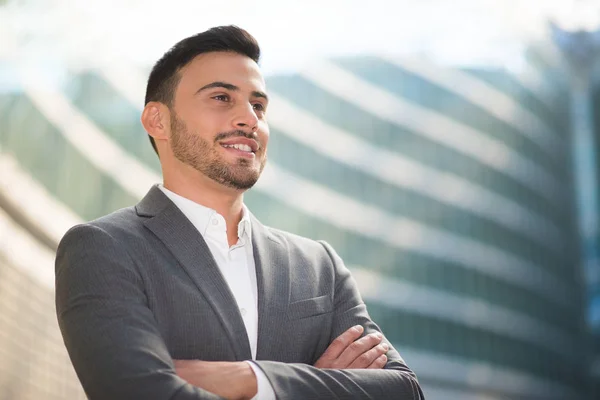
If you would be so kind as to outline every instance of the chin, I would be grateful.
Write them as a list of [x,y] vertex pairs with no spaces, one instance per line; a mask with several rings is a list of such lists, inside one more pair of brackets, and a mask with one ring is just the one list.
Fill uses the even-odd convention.
[[244,173],[233,173],[228,177],[224,177],[221,179],[221,183],[231,188],[238,190],[245,190],[249,189],[255,185],[260,175],[259,171],[247,171]]

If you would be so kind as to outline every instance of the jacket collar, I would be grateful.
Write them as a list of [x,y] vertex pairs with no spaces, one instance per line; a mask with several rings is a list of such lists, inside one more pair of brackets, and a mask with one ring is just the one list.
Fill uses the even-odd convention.
[[[147,218],[143,224],[158,237],[172,254],[213,308],[229,338],[236,360],[251,360],[251,352],[245,326],[235,299],[208,247],[202,236],[190,221],[172,201],[155,185],[135,207],[138,215]],[[257,359],[273,359],[272,348],[273,332],[277,332],[281,322],[268,316],[278,314],[275,312],[288,304],[290,289],[289,270],[290,266],[289,253],[284,241],[259,222],[253,214],[249,212],[252,235],[253,250],[257,277],[258,307],[258,330]]]

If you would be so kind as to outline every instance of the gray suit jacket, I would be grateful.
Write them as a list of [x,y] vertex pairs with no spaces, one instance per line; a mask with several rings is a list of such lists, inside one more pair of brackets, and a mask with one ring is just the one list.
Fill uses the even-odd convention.
[[[87,395],[92,399],[173,399],[218,399],[216,395],[186,383],[175,374],[172,359],[189,359],[235,361],[252,359],[244,323],[233,296],[201,235],[181,212],[157,187],[153,187],[138,205],[118,211],[93,222],[73,227],[60,242],[56,262],[56,302],[59,325],[72,362]],[[349,272],[329,245],[263,226],[252,217],[252,236],[257,275],[259,320],[256,363],[266,375],[279,399],[423,399],[422,393],[415,376],[393,347],[388,353],[389,360],[384,370],[344,370],[318,369],[312,366],[335,337],[353,325],[360,324],[366,327],[365,334],[380,330],[370,318]]]

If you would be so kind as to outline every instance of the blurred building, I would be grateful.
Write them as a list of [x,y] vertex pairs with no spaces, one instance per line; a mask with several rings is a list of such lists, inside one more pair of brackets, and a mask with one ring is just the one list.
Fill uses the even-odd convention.
[[[316,62],[298,74],[269,76],[266,83],[272,100],[269,112],[271,135],[269,164],[257,186],[245,196],[249,208],[265,224],[331,243],[353,272],[371,314],[417,374],[429,399],[591,399],[589,371],[593,343],[587,334],[584,312],[587,299],[580,264],[571,135],[569,83],[557,52],[547,45],[530,49],[518,71],[486,68],[442,68],[420,59],[363,56]],[[53,251],[67,227],[136,203],[161,176],[157,159],[138,120],[147,70],[104,65],[85,69],[64,65],[38,70],[4,62],[0,67],[0,223],[0,399],[74,399],[83,397],[56,326],[53,303]]]

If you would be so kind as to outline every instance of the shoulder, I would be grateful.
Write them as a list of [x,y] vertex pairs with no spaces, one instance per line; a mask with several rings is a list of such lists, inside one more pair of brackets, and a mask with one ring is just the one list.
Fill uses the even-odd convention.
[[64,235],[56,251],[55,270],[57,283],[66,276],[79,276],[82,280],[91,277],[96,277],[103,274],[125,274],[130,277],[138,277],[139,271],[135,265],[135,260],[131,254],[131,247],[139,240],[145,240],[140,226],[143,227],[143,218],[137,216],[134,207],[119,210],[95,220],[74,226]]
[[134,207],[127,207],[86,223],[75,225],[66,232],[61,241],[60,247],[64,247],[66,244],[74,242],[99,241],[114,241],[118,242],[138,233],[143,223],[141,218],[137,215]]

